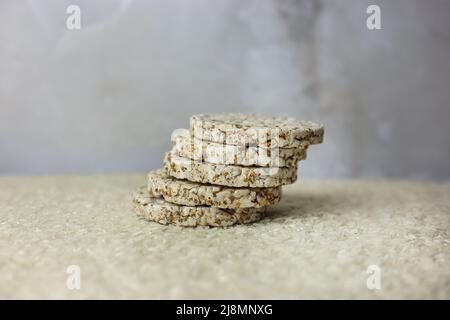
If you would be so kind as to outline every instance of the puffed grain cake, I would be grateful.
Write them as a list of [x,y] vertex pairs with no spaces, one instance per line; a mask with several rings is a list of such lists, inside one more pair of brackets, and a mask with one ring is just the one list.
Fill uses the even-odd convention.
[[149,193],[146,187],[141,187],[134,193],[133,202],[137,215],[146,220],[157,222],[164,225],[171,224],[180,226],[191,227],[201,226],[224,227],[240,224],[255,222],[263,218],[265,214],[265,207],[261,208],[248,208],[233,210],[202,206],[184,206],[170,203],[166,201],[161,197],[152,197]]
[[190,181],[204,183],[234,187],[245,187],[260,188],[275,187],[294,183],[297,178],[297,166],[280,168],[260,167],[249,167],[233,165],[226,165],[212,164],[181,157],[172,152],[165,153],[164,164],[164,171],[170,176],[180,179],[185,179]]
[[181,157],[216,164],[226,164],[248,166],[277,167],[289,167],[296,166],[298,161],[306,159],[306,153],[309,142],[305,142],[296,148],[269,148],[257,146],[235,145],[230,145],[208,141],[203,141],[192,136],[188,130],[184,129],[178,129],[173,132],[171,138],[174,152]]
[[237,113],[230,113],[226,114],[204,114],[194,115],[190,117],[190,129],[194,136],[201,140],[234,145],[254,144],[258,146],[290,148],[300,147],[306,141],[312,144],[317,144],[323,142],[324,126],[310,121],[299,121],[292,118],[271,117],[252,115],[248,115]]
[[217,185],[205,184],[178,179],[169,176],[162,170],[153,170],[148,175],[148,183],[147,187],[151,196],[157,197],[161,196],[167,201],[176,204],[190,206],[210,206],[229,209],[252,208],[259,208],[275,204],[279,202],[281,198],[281,186],[269,188],[237,188]]

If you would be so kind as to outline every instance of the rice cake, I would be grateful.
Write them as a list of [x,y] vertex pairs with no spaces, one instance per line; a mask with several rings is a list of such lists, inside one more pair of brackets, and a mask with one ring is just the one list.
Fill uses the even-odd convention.
[[275,204],[279,202],[281,197],[281,186],[269,188],[237,188],[200,183],[177,179],[169,176],[162,170],[155,170],[148,173],[148,190],[151,196],[157,197],[161,196],[167,201],[176,204],[190,206],[211,206],[221,208],[233,209],[248,208],[258,208]]
[[246,208],[234,210],[217,208],[204,206],[184,206],[170,203],[166,201],[161,197],[152,197],[144,186],[134,193],[133,202],[137,215],[146,220],[160,223],[165,225],[170,224],[188,227],[202,226],[225,227],[234,225],[254,222],[263,218],[265,214],[265,207],[261,208]]
[[194,160],[177,156],[174,152],[170,152],[165,154],[164,163],[164,168],[167,175],[180,179],[185,179],[190,181],[204,183],[234,187],[245,187],[260,188],[275,187],[294,183],[297,178],[297,166],[283,168],[257,167],[249,167],[233,165],[227,165],[213,164]]
[[178,129],[173,132],[171,138],[174,152],[181,157],[216,164],[226,164],[248,166],[275,167],[289,167],[296,166],[298,161],[306,159],[306,153],[309,142],[304,141],[300,147],[296,148],[269,148],[257,146],[232,145],[200,140],[192,136],[188,130],[184,129]]
[[258,146],[270,147],[293,148],[300,147],[305,141],[311,144],[317,144],[323,142],[324,126],[310,121],[299,121],[292,118],[271,117],[252,115],[246,115],[238,113],[230,113],[226,114],[204,114],[194,115],[190,117],[190,129],[193,135],[201,140],[233,145],[239,145],[254,144]]

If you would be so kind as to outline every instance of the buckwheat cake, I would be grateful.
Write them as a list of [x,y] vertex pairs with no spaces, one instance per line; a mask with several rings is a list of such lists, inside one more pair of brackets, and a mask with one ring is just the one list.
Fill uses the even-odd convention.
[[190,117],[190,129],[194,136],[202,140],[220,143],[235,145],[255,144],[259,146],[290,148],[300,147],[306,141],[312,144],[317,144],[323,142],[324,126],[310,121],[299,121],[292,118],[275,117],[271,117],[252,115],[246,115],[238,113],[229,113],[225,114],[204,114],[194,115]]
[[298,161],[306,159],[306,153],[309,142],[305,141],[298,148],[268,148],[260,146],[236,145],[230,145],[208,141],[203,141],[192,136],[188,130],[184,129],[178,129],[172,133],[172,138],[173,150],[178,156],[200,161],[216,164],[226,164],[248,166],[275,167],[289,167],[296,166]]
[[164,171],[170,176],[180,179],[184,179],[195,182],[206,183],[234,187],[258,187],[262,188],[273,187],[294,183],[297,178],[297,166],[277,168],[255,167],[249,167],[233,165],[227,165],[213,164],[194,160],[177,156],[174,152],[169,152],[165,154],[164,163]]
[[155,197],[151,196],[146,187],[141,187],[135,193],[133,197],[133,202],[138,216],[146,220],[160,223],[161,224],[170,224],[188,227],[204,226],[223,227],[254,222],[263,218],[265,214],[265,207],[259,208],[246,208],[233,210],[204,206],[186,206],[174,204],[166,201],[161,197]]
[[177,179],[169,176],[162,170],[153,170],[148,175],[148,190],[151,196],[157,197],[161,196],[167,201],[176,204],[190,206],[211,206],[221,208],[233,209],[248,208],[259,208],[275,204],[279,202],[281,198],[281,186],[269,188],[237,188],[199,183],[190,181]]

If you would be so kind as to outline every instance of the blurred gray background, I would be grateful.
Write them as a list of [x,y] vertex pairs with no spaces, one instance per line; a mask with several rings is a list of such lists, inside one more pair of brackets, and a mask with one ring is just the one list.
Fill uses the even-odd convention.
[[[163,154],[170,146],[170,134],[174,128],[188,127],[188,118],[193,113],[237,111],[288,116],[325,123],[326,129],[325,144],[309,148],[308,160],[300,164],[300,177],[331,178],[364,177],[375,178],[448,179],[450,175],[450,104],[450,0],[428,0],[365,1],[357,0],[197,0],[181,1],[85,0],[0,0],[0,174],[28,174],[126,172],[144,171],[161,166]],[[368,30],[366,26],[366,8],[370,3],[381,6],[382,30]],[[70,31],[66,27],[66,8],[70,3],[81,6],[81,30]]]

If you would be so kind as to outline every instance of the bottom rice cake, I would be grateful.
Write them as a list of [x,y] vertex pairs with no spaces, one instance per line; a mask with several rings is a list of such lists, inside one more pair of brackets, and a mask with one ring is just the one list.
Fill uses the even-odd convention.
[[268,188],[239,188],[199,183],[185,180],[177,179],[166,174],[161,169],[152,171],[148,174],[148,190],[152,196],[162,196],[166,201],[177,204],[191,206],[210,206],[229,209],[252,208],[257,208],[272,205],[278,203],[281,197],[281,186]]
[[203,206],[186,206],[174,204],[166,201],[161,197],[152,197],[146,187],[142,187],[134,193],[133,202],[137,215],[146,220],[155,222],[166,225],[169,224],[188,227],[204,226],[223,227],[254,222],[263,218],[265,214],[265,207],[261,208],[248,208],[232,210]]
[[185,179],[190,181],[204,183],[234,187],[243,187],[260,188],[275,187],[294,183],[297,178],[297,166],[289,167],[261,167],[213,164],[181,157],[177,156],[173,151],[165,154],[164,163],[164,168],[166,173],[170,176],[180,179]]

